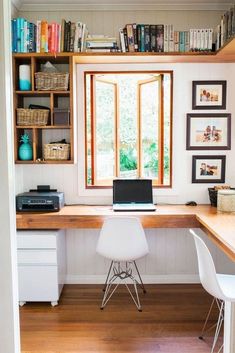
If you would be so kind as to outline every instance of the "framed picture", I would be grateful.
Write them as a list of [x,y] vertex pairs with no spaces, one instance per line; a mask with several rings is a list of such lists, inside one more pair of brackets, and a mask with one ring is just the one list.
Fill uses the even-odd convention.
[[225,181],[225,170],[226,156],[224,155],[219,156],[203,155],[200,155],[196,156],[192,156],[192,183],[224,183]]
[[227,81],[192,81],[192,109],[226,109],[226,91]]
[[209,114],[187,114],[187,122],[186,145],[186,150],[227,150],[231,149],[231,114],[225,113],[214,113]]

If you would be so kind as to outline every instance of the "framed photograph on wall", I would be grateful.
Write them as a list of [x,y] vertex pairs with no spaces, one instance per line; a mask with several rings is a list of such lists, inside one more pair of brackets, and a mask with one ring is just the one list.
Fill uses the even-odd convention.
[[224,79],[224,81],[192,81],[192,109],[226,109],[226,91],[227,83]]
[[226,156],[224,155],[217,156],[205,155],[199,155],[195,156],[192,156],[192,183],[224,183],[225,181],[225,172]]
[[187,114],[187,120],[186,143],[186,150],[227,150],[231,149],[231,114],[227,113],[194,114],[189,113],[191,114]]

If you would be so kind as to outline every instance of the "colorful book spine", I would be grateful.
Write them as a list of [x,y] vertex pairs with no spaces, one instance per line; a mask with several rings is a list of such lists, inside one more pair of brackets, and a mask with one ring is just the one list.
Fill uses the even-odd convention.
[[125,42],[123,29],[121,27],[119,30],[120,43],[120,47],[122,52],[126,52]]
[[13,19],[11,20],[12,32],[12,52],[17,52],[17,19]]
[[43,20],[41,22],[41,30],[40,47],[40,52],[43,53],[47,53],[48,51],[48,25],[47,21]]
[[155,51],[160,52],[164,52],[164,25],[157,25],[156,29],[157,35],[157,50]]
[[157,35],[156,30],[156,25],[150,25],[150,51],[152,52],[156,52],[157,48],[156,41],[157,43],[156,38]]
[[37,37],[36,46],[36,52],[39,53],[40,53],[40,49],[41,43],[40,45],[41,37],[41,21],[38,20],[37,23],[37,34],[36,39]]
[[127,24],[126,26],[127,32],[127,36],[128,44],[129,52],[134,52],[135,50],[134,36],[133,29],[133,25],[131,24]]

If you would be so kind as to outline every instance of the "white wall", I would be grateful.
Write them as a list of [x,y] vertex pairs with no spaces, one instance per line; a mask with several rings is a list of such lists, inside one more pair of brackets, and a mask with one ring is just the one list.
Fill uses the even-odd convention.
[[222,11],[186,11],[188,10],[175,11],[149,10],[151,9],[147,5],[145,10],[141,10],[123,11],[69,11],[49,11],[21,12],[18,14],[35,23],[39,19],[46,19],[49,21],[61,21],[62,18],[72,21],[80,21],[87,24],[89,32],[95,34],[118,35],[118,30],[123,27],[128,23],[132,23],[161,24],[159,23],[168,24],[174,24],[176,30],[187,30],[191,27],[201,28],[210,27],[215,28],[219,22]]
[[[225,154],[227,158],[226,183],[234,185],[235,165],[233,161],[235,146],[234,112],[235,106],[233,95],[235,84],[233,79],[235,72],[235,64],[151,64],[147,64],[147,70],[174,70],[173,127],[173,189],[155,189],[155,201],[162,203],[184,203],[189,200],[194,200],[200,203],[209,203],[207,189],[211,184],[191,184],[191,171],[192,155],[210,154],[215,155]],[[232,113],[232,151],[186,151],[186,113],[192,112],[192,80],[227,80],[227,107],[226,112]],[[77,117],[76,114],[78,141],[78,163],[74,165],[66,165],[62,166],[54,165],[16,165],[17,192],[25,191],[39,184],[48,184],[65,192],[66,203],[108,204],[112,203],[111,190],[85,190],[84,185],[84,128],[82,71],[89,68],[85,66],[79,66],[78,73],[79,80],[78,84],[79,92]],[[188,230],[183,230],[156,229],[147,231],[147,237],[151,247],[151,254],[139,265],[146,281],[168,281],[172,282],[193,281],[197,279],[197,270],[194,246],[188,236]],[[68,261],[68,272],[67,281],[71,283],[82,282],[93,282],[102,281],[108,265],[94,253],[98,234],[97,230],[68,230],[67,235]],[[220,272],[229,270],[234,272],[235,266],[218,251],[212,247]],[[118,69],[117,65],[105,65],[105,69]],[[145,69],[144,65],[138,65],[138,69]],[[92,64],[88,66],[91,70],[95,68]]]

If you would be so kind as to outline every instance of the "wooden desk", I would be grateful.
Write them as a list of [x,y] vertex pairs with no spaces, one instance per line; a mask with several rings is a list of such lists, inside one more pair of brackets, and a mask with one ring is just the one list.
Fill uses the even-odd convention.
[[205,205],[195,206],[173,205],[159,205],[156,212],[113,212],[111,206],[86,206],[65,206],[60,212],[52,213],[21,213],[16,215],[17,229],[48,229],[95,228],[100,228],[105,218],[112,216],[122,215],[138,217],[145,228],[202,228],[219,247],[235,262],[235,215],[227,214],[218,214],[216,208]]
[[[206,205],[194,206],[170,205],[168,206],[157,206],[157,212],[113,212],[111,206],[66,206],[60,212],[54,213],[25,213],[17,214],[16,221],[18,229],[39,229],[100,228],[105,218],[112,216],[124,215],[127,216],[135,216],[139,218],[145,228],[201,228],[231,260],[235,261],[235,214],[217,213],[217,209]],[[225,307],[224,332],[224,353],[235,353],[235,304],[226,303]]]

